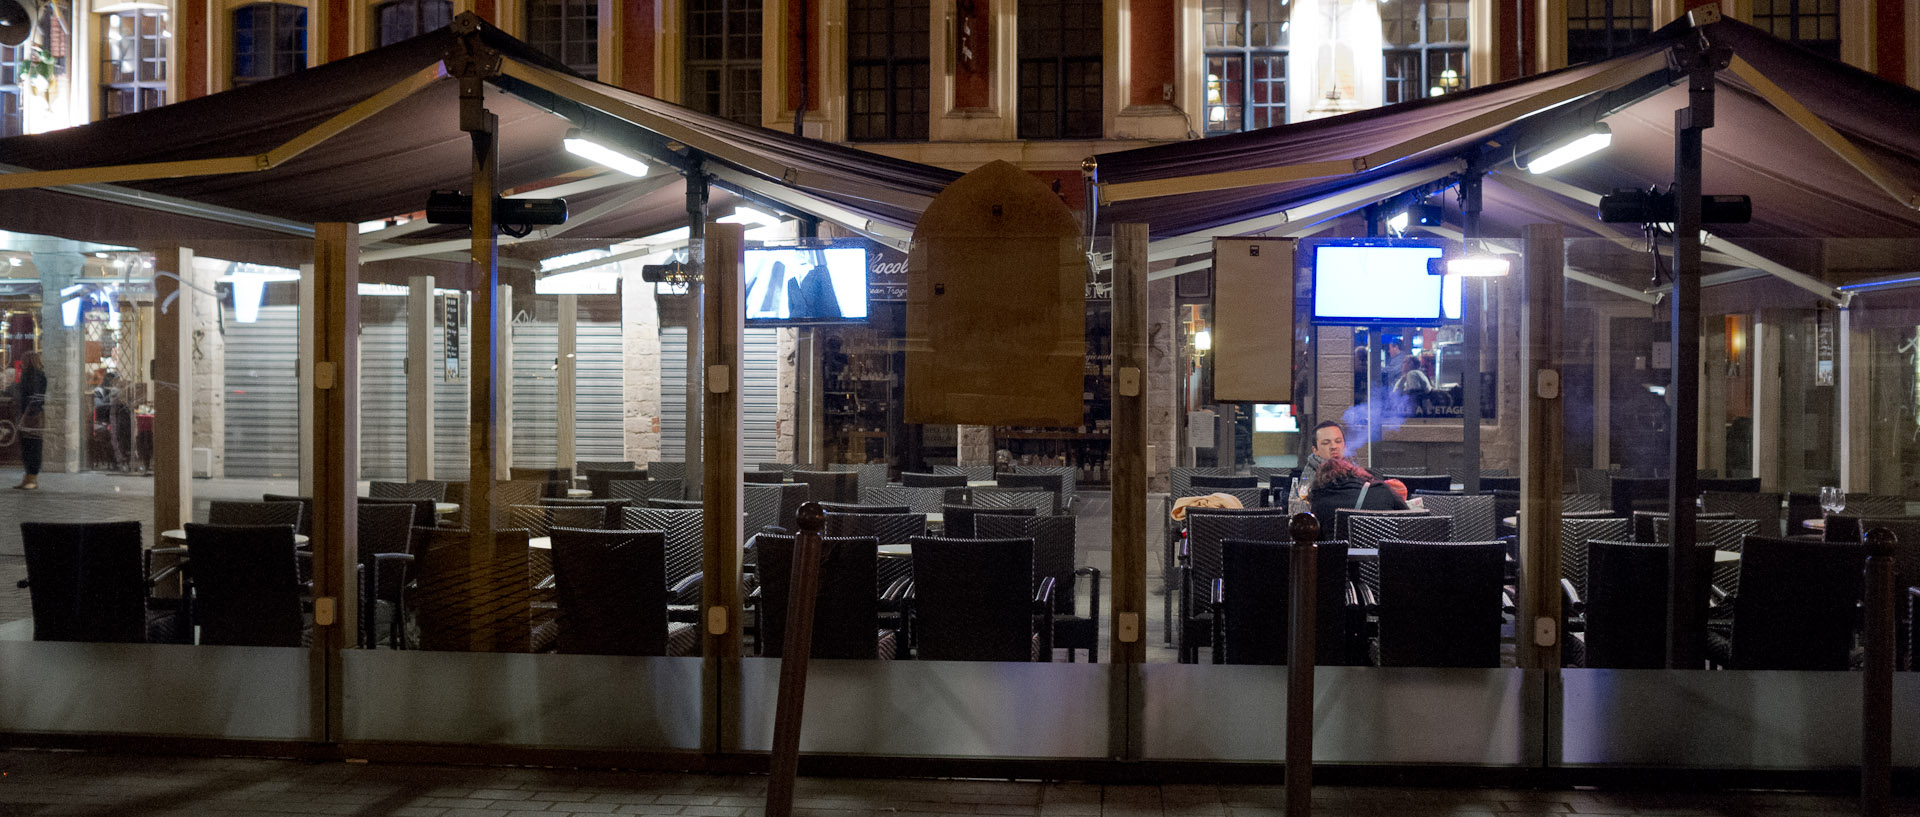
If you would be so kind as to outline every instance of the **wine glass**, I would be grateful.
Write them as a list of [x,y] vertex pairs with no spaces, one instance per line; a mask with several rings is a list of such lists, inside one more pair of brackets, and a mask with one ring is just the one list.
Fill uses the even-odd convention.
[[1829,516],[1839,513],[1844,507],[1844,496],[1836,486],[1821,486],[1819,498],[1821,508]]

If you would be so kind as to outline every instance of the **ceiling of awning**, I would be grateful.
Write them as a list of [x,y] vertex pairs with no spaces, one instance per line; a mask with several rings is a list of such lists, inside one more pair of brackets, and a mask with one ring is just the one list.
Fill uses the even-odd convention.
[[[10,173],[102,168],[123,174],[104,184],[0,191],[0,229],[141,247],[172,243],[228,242],[234,253],[269,262],[287,253],[251,244],[309,236],[313,222],[372,222],[422,210],[430,190],[471,188],[471,137],[459,129],[459,88],[444,64],[460,38],[451,28],[263,83],[57,132],[0,139],[0,169]],[[600,172],[562,149],[561,138],[575,126],[624,126],[634,133],[664,122],[672,127],[632,146],[653,153],[655,176],[567,196],[572,214],[601,211],[556,230],[571,239],[624,240],[686,225],[684,182],[656,178],[697,157],[725,188],[724,175],[780,195],[747,195],[789,213],[811,212],[804,205],[823,203],[822,220],[847,219],[856,231],[880,222],[909,233],[920,203],[959,174],[721,119],[571,76],[562,66],[476,19],[478,40],[501,55],[503,66],[562,86],[563,94],[503,75],[486,87],[486,107],[499,117],[499,189],[534,189]],[[397,100],[268,169],[184,175],[129,166],[260,156],[366,108],[384,92]],[[414,232],[387,247],[461,236],[458,225]],[[605,208],[628,186],[644,184],[650,191]],[[577,103],[571,95],[613,101],[597,110]],[[876,185],[889,192],[876,202],[857,193]],[[713,198],[718,217],[732,210],[725,194]],[[771,178],[755,170],[791,168]]]
[[[1199,180],[1182,192],[1117,201],[1100,206],[1100,223],[1145,221],[1157,243],[1173,245],[1218,232],[1311,233],[1315,223],[1349,212],[1310,212],[1316,221],[1290,222],[1275,214],[1397,177],[1419,180],[1418,170],[1477,158],[1490,172],[1485,189],[1482,234],[1514,238],[1526,224],[1549,220],[1568,224],[1571,236],[1638,234],[1638,226],[1599,224],[1592,201],[1600,192],[1669,184],[1673,174],[1673,111],[1686,105],[1686,91],[1657,57],[1687,37],[1722,44],[1852,143],[1869,162],[1908,190],[1920,188],[1920,92],[1796,48],[1741,22],[1725,20],[1693,29],[1683,20],[1662,30],[1647,47],[1615,59],[1416,102],[1223,137],[1098,155],[1098,181],[1102,188],[1166,189],[1168,180]],[[1796,237],[1858,239],[1920,237],[1920,203],[1891,194],[1816,139],[1731,69],[1717,73],[1717,123],[1705,135],[1704,191],[1710,194],[1747,194],[1754,200],[1753,223],[1710,227],[1727,240]],[[1612,127],[1612,147],[1541,180],[1514,165],[1514,153],[1598,120]],[[1391,162],[1280,183],[1237,185],[1233,174],[1259,179],[1259,173],[1367,156],[1426,137]],[[1487,123],[1494,111],[1512,115]]]

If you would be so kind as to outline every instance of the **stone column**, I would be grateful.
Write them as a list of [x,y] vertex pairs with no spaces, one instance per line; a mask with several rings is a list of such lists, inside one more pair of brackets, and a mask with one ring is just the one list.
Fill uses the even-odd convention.
[[48,382],[45,397],[43,441],[43,471],[72,473],[80,470],[90,428],[91,404],[90,387],[85,378],[83,355],[85,345],[84,328],[80,325],[65,327],[63,315],[64,291],[81,279],[85,257],[77,253],[54,253],[34,253],[33,260],[39,270],[42,289],[42,306],[39,318],[41,358]]
[[995,452],[991,426],[960,425],[958,429],[958,440],[956,459],[958,465],[967,466],[993,465]]
[[797,416],[798,398],[798,330],[791,328],[782,328],[778,334],[776,436],[776,462],[803,462],[810,461],[797,458],[796,449],[796,434],[801,418]]
[[621,268],[623,391],[623,432],[625,457],[641,465],[660,459],[661,367],[660,321],[654,285],[641,280],[640,264],[622,264]]
[[1179,330],[1175,305],[1173,279],[1167,278],[1148,283],[1147,327],[1148,397],[1146,425],[1148,450],[1147,491],[1164,493],[1170,489],[1169,477],[1177,454],[1177,423],[1185,420],[1177,416],[1179,380],[1176,370],[1175,336]]
[[224,458],[226,341],[220,323],[221,301],[215,289],[214,271],[198,262],[187,271],[189,286],[182,290],[192,299],[190,348],[194,375],[192,439],[188,454],[194,468],[198,467],[198,449],[207,449],[210,453],[210,467],[206,477],[224,477]]
[[407,394],[407,477],[410,481],[434,479],[434,447],[435,431],[433,406],[434,386],[437,379],[432,342],[435,329],[435,313],[439,302],[435,295],[435,280],[433,276],[410,276],[408,309],[406,366]]

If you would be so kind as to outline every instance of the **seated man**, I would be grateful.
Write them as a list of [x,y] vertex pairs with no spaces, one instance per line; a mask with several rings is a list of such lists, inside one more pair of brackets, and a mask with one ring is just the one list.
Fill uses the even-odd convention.
[[1407,510],[1408,504],[1386,483],[1378,480],[1363,468],[1346,459],[1331,459],[1321,464],[1317,471],[1309,496],[1314,516],[1321,526],[1321,538],[1331,539],[1335,522],[1335,511],[1342,508],[1373,510]]

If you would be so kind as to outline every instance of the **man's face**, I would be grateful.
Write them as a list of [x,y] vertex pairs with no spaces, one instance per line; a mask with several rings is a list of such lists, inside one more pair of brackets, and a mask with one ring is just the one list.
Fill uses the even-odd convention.
[[1343,458],[1345,453],[1345,444],[1343,431],[1336,427],[1329,427],[1316,430],[1314,444],[1314,452],[1324,459],[1330,460]]

